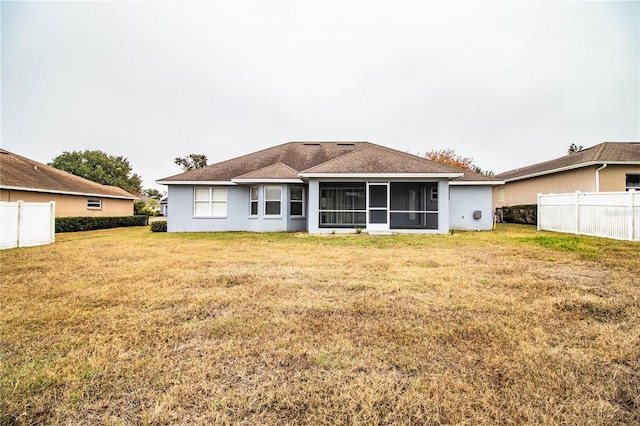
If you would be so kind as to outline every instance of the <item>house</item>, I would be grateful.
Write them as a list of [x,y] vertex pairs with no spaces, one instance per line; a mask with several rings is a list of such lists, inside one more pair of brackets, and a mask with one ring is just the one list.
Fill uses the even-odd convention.
[[50,202],[55,200],[56,206],[56,217],[91,216],[133,216],[135,196],[117,187],[103,185],[9,152],[0,148],[0,201]]
[[492,187],[503,182],[466,170],[459,169],[368,142],[290,142],[260,151],[159,180],[158,184],[167,185],[172,210],[168,220],[168,232],[253,231],[306,231],[313,233],[354,232],[358,227],[370,233],[410,232],[423,233],[448,233],[450,229],[471,230],[492,230]]
[[496,178],[503,180],[505,184],[494,187],[494,208],[508,206],[537,204],[537,193],[566,193],[578,191],[583,192],[607,192],[624,191],[640,187],[640,142],[605,142],[589,148],[548,161],[524,167],[498,174]]
[[169,200],[168,199],[168,195],[166,195],[162,197],[160,201],[160,213],[158,213],[162,216],[168,216],[168,204]]

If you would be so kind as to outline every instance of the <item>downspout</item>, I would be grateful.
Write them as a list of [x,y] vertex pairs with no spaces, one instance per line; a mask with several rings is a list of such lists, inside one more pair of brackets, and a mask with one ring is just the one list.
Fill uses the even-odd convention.
[[607,162],[600,167],[601,168],[596,169],[595,174],[595,192],[600,192],[600,174],[599,172],[607,167],[608,166]]

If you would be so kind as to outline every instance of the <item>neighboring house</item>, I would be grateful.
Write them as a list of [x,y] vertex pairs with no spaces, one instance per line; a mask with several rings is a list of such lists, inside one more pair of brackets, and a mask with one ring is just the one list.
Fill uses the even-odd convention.
[[56,217],[89,216],[133,216],[135,196],[117,187],[103,185],[9,152],[0,148],[0,201],[50,202],[56,201]]
[[153,215],[157,215],[161,214],[161,205],[159,200],[149,197],[143,194],[138,194],[137,198],[144,203],[145,210],[149,213]]
[[496,178],[503,180],[504,184],[494,188],[494,208],[506,206],[536,204],[538,193],[599,192],[625,191],[634,188],[640,189],[640,142],[605,142],[589,148],[551,160],[498,174]]
[[168,196],[166,195],[160,199],[160,215],[163,216],[168,216]]
[[503,182],[469,171],[445,165],[368,142],[291,142],[159,180],[158,184],[167,185],[172,211],[168,221],[168,232],[251,231],[306,231],[313,233],[354,232],[357,227],[369,232],[449,233],[450,229],[471,230],[492,230],[492,187]]

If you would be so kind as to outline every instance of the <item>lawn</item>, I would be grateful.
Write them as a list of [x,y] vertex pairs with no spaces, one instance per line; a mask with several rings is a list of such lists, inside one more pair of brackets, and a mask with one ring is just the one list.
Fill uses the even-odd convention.
[[463,232],[441,236],[398,236],[275,234],[184,234],[150,233],[148,226],[57,235],[55,245],[1,251],[0,346],[0,424],[413,424],[639,424],[640,416],[640,243],[537,232],[531,226],[503,225],[495,232]]

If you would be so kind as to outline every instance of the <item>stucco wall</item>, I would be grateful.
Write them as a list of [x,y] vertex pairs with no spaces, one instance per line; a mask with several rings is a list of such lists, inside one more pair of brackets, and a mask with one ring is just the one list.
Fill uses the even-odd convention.
[[[0,201],[7,201],[44,202],[56,201],[56,217],[99,216],[130,216],[134,214],[133,200],[114,199],[110,198],[55,194],[23,191],[7,190],[0,190]],[[87,208],[87,200],[101,199],[102,205],[101,209],[91,209]]]
[[170,185],[168,189],[168,195],[170,211],[167,218],[168,232],[210,232],[239,231],[262,232],[279,232],[302,231],[306,230],[306,218],[291,218],[289,214],[289,184],[272,184],[282,186],[282,194],[281,215],[277,217],[264,217],[264,185],[259,185],[258,214],[255,218],[250,215],[250,186],[233,185],[227,186],[227,214],[225,218],[194,217],[193,213],[194,205],[194,187],[187,185]]
[[626,187],[626,174],[640,174],[640,165],[631,166],[627,165],[608,165],[607,167],[599,172],[600,176],[600,188],[599,192],[608,192],[625,191]]
[[[578,169],[506,183],[504,186],[499,186],[494,188],[494,208],[504,206],[516,205],[537,204],[537,193],[560,193],[580,191],[585,192],[591,192],[595,191],[595,167],[587,167]],[[500,187],[505,189],[505,195],[504,200],[500,200],[499,193]]]
[[[494,208],[504,206],[537,204],[537,193],[569,193],[577,191],[584,192],[596,192],[596,169],[601,168],[600,164],[578,169],[506,183],[504,186],[495,187],[493,191]],[[640,165],[609,165],[599,172],[600,187],[598,192],[625,191],[626,173],[635,174],[640,173]],[[500,200],[499,194],[500,188],[505,188],[505,200]]]
[[[491,230],[493,226],[492,189],[490,186],[456,186],[450,186],[449,215],[449,225],[451,229],[460,230]],[[474,211],[480,211],[481,219],[474,219]]]

